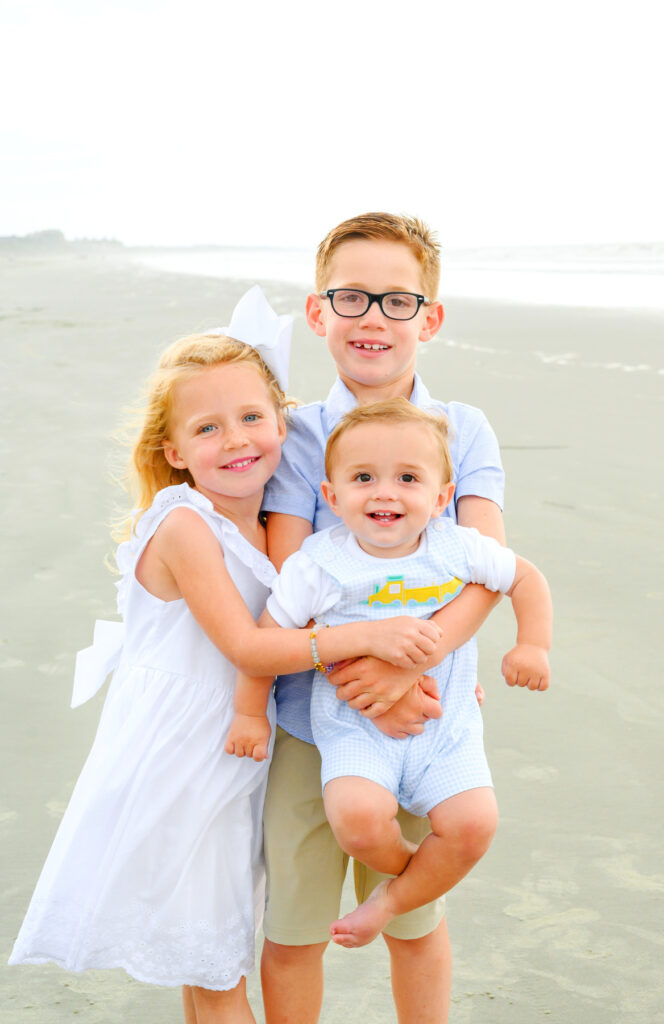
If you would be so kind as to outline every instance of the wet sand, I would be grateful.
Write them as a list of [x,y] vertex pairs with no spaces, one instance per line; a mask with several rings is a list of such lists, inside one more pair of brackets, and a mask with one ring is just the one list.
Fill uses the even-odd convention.
[[[448,918],[455,959],[451,1020],[457,1024],[532,1024],[536,1021],[642,1024],[664,1021],[662,911],[661,632],[664,593],[661,534],[664,317],[651,313],[554,309],[450,299],[440,338],[421,348],[419,367],[433,395],[482,406],[500,437],[508,480],[506,515],[509,542],[548,573],[557,606],[552,690],[543,695],[510,691],[499,676],[500,657],[512,642],[511,610],[504,602],[481,632],[481,678],[487,692],[485,714],[486,743],[501,810],[501,828],[488,855],[448,898]],[[109,479],[110,434],[164,345],[183,334],[224,324],[247,283],[163,274],[130,265],[121,254],[79,253],[0,256],[0,336],[2,348],[3,579],[0,663],[2,670],[2,899],[0,959],[4,964],[57,825],[94,734],[102,696],[74,712],[68,709],[75,651],[90,643],[94,618],[114,615],[114,587],[102,560],[112,549],[106,525],[119,492]],[[100,1024],[138,1020],[151,1024],[180,1020],[178,992],[137,984],[120,971],[68,974],[54,967],[0,968],[0,1010],[8,1024],[49,1024],[73,1018]],[[386,953],[380,941],[359,952],[332,948],[328,954],[323,1024],[394,1021]],[[277,311],[296,313],[291,392],[306,400],[324,396],[335,374],[323,343],[308,332],[302,313],[305,292],[293,286],[262,282]],[[256,974],[249,985],[258,1022],[263,1020]]]

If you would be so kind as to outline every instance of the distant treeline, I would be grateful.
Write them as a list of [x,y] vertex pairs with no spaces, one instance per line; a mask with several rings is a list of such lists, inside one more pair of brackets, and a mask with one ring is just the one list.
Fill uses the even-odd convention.
[[79,249],[91,247],[100,248],[122,248],[122,243],[114,239],[84,239],[67,240],[62,231],[55,229],[49,229],[30,233],[22,236],[0,236],[0,250],[5,251],[12,250],[16,251],[31,250],[49,251]]

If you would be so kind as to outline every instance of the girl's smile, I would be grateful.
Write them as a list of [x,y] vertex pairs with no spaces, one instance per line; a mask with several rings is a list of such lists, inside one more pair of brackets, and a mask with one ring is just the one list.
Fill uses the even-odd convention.
[[237,472],[241,472],[247,469],[258,461],[258,457],[249,458],[228,463],[220,468]]

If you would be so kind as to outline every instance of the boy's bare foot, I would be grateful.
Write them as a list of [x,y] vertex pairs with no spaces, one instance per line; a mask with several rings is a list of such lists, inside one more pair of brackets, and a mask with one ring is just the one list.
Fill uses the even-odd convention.
[[386,880],[379,883],[367,899],[353,911],[331,925],[330,932],[334,942],[348,948],[352,948],[362,946],[373,941],[394,917],[394,913],[389,909],[387,897],[387,890],[391,880]]

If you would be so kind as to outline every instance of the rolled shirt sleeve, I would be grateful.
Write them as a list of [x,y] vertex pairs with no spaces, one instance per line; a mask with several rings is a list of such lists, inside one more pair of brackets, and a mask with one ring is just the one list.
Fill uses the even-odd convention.
[[335,604],[342,593],[330,577],[302,551],[298,551],[285,560],[279,575],[272,586],[272,592],[267,601],[267,610],[280,626],[288,628],[300,628],[305,626],[312,618],[316,619]]

